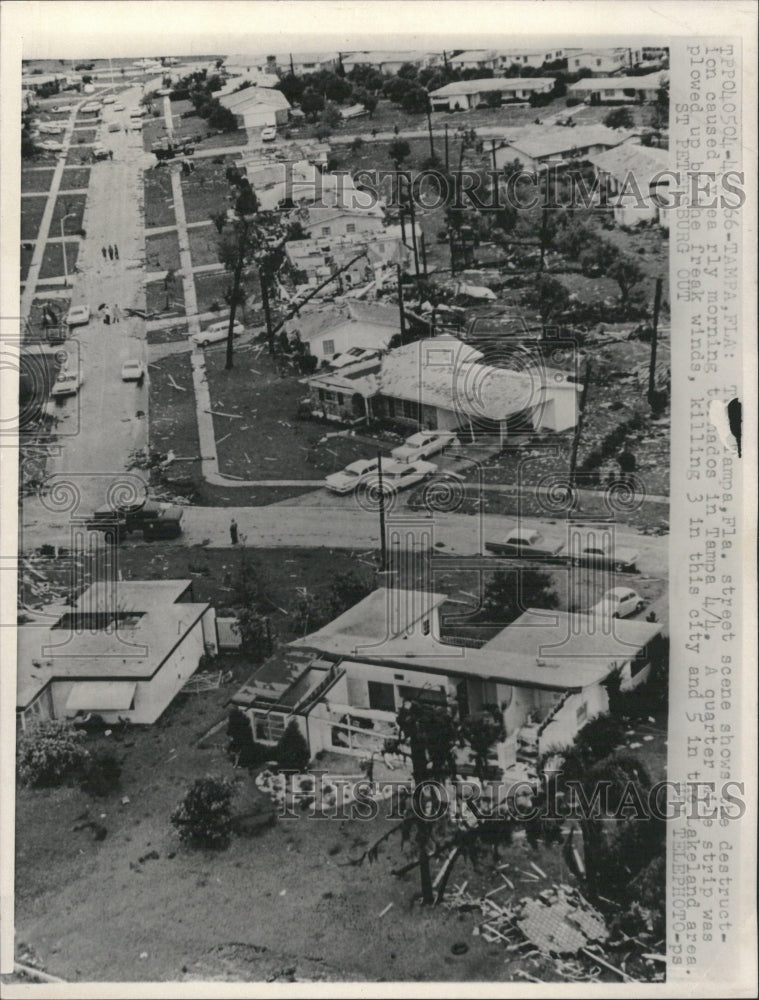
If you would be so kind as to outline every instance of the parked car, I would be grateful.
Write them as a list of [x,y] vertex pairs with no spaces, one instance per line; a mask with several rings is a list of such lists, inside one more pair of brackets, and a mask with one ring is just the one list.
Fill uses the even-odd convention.
[[552,560],[559,556],[564,546],[564,542],[547,541],[538,530],[524,529],[512,529],[503,541],[493,541],[485,542],[485,549],[493,554],[503,556],[547,560]]
[[63,145],[60,143],[53,140],[46,140],[39,143],[38,144],[41,149],[48,151],[58,152],[63,150]]
[[350,464],[340,472],[334,473],[326,477],[325,482],[326,488],[339,494],[346,494],[354,490],[369,476],[378,470],[378,459],[371,460],[360,460]]
[[433,475],[437,470],[437,465],[433,463],[422,461],[408,463],[392,461],[382,463],[382,489],[387,495],[417,484]]
[[108,150],[101,146],[94,146],[92,152],[92,154],[95,160],[103,160],[108,159],[110,154]]
[[125,106],[123,104],[119,103],[115,103],[113,107],[114,112],[121,112],[125,110]]
[[83,378],[79,370],[71,371],[67,369],[63,369],[58,375],[51,390],[51,397],[61,397],[76,394],[83,383]]
[[110,104],[114,104],[115,100],[115,96],[111,95],[107,95],[102,98],[102,103],[105,105]]
[[183,515],[183,509],[175,505],[161,504],[148,500],[141,503],[117,507],[103,506],[95,510],[86,523],[88,530],[102,531],[110,534],[114,541],[120,541],[134,531],[142,531],[146,540],[177,537],[181,532],[181,522]]
[[121,125],[117,122],[111,122],[108,126],[108,132],[113,133],[120,131]]
[[276,140],[277,132],[276,126],[267,126],[262,130],[261,135],[261,140],[265,142]]
[[607,568],[621,572],[634,572],[639,554],[635,549],[622,547],[606,548],[597,543],[583,546],[578,554],[573,555],[571,560],[574,565],[581,565]]
[[[196,345],[205,348],[210,344],[222,341],[226,339],[228,335],[229,321],[225,320],[213,324],[204,330],[189,337],[190,341]],[[237,337],[244,333],[244,328],[240,322],[235,320],[233,328],[233,336]]]
[[82,305],[70,309],[66,317],[65,322],[69,327],[80,325],[84,325],[88,323],[90,319],[90,309],[88,305]]
[[143,529],[143,536],[146,541],[158,539],[178,538],[182,531],[181,523],[183,516],[183,508],[175,504],[166,508],[155,518],[145,523]]
[[143,379],[146,373],[144,363],[139,360],[128,360],[123,365],[121,371],[121,377],[122,381],[139,381]]
[[435,431],[418,432],[407,439],[403,445],[395,448],[391,451],[391,455],[394,460],[401,462],[412,462],[426,458],[459,443],[454,433],[450,431]]
[[608,589],[600,601],[589,610],[589,614],[607,617],[621,618],[641,611],[644,607],[645,603],[638,593],[633,590],[622,587]]

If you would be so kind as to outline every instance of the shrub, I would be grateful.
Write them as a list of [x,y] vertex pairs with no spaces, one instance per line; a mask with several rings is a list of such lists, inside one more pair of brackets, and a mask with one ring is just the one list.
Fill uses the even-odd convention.
[[591,758],[596,760],[608,757],[623,740],[624,732],[624,727],[619,719],[607,714],[602,714],[589,721],[579,732],[575,738],[574,745],[579,752],[585,753]]
[[90,755],[84,765],[82,772],[81,787],[87,794],[97,797],[104,797],[118,790],[120,783],[122,765],[116,753],[111,749],[106,748]]
[[89,753],[84,746],[85,734],[76,730],[64,720],[49,720],[41,723],[21,734],[18,741],[17,750],[18,775],[22,782],[33,787],[51,787],[58,786],[74,775],[87,759]]
[[280,767],[287,770],[304,771],[308,767],[310,756],[307,743],[296,722],[292,720],[288,725],[278,743],[274,755]]
[[171,815],[171,822],[178,831],[180,839],[184,842],[193,845],[220,849],[228,845],[232,828],[232,814],[231,803],[235,790],[234,784],[228,779],[210,776],[195,780]]
[[254,767],[267,761],[273,756],[270,748],[258,743],[254,739],[250,718],[240,708],[232,707],[228,719],[227,734],[229,738],[228,753],[235,761],[238,766],[246,768]]

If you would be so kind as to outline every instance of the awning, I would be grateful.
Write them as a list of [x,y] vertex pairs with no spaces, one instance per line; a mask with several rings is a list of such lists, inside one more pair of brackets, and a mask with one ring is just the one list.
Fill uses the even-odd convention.
[[66,703],[66,712],[93,711],[107,711],[128,710],[132,704],[136,688],[136,682],[103,682],[75,682]]

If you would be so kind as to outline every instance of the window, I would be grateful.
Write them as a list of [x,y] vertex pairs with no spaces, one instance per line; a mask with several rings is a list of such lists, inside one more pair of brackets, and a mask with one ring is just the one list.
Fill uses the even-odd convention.
[[346,225],[346,233],[355,233],[356,231],[356,227],[355,223],[349,223],[347,224]]
[[327,226],[323,227],[321,227],[321,235],[324,236],[330,236],[331,234],[331,227]]
[[394,686],[388,683],[373,681],[369,681],[368,685],[369,707],[374,710],[391,712],[395,712],[395,699]]
[[599,58],[600,59],[596,59],[596,65],[599,66],[601,65],[601,59]]
[[403,700],[412,701],[420,701],[434,704],[443,705],[447,705],[446,693],[442,686],[437,688],[431,687],[419,687],[405,686],[401,685],[399,688],[399,695]]
[[577,709],[576,716],[577,722],[579,725],[583,725],[587,719],[587,703],[583,702]]
[[322,346],[324,355],[333,355],[335,352],[335,344],[334,340],[324,340]]

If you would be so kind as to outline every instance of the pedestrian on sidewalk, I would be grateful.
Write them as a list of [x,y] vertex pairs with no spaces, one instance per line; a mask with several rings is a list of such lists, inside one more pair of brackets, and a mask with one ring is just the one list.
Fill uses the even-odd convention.
[[102,248],[102,254],[104,259],[107,258],[107,249],[104,245]]
[[121,319],[121,314],[118,305],[114,303],[112,311],[112,318],[114,323],[119,323]]
[[108,245],[108,255],[111,261],[114,259],[114,250],[112,245]]
[[229,527],[231,542],[232,545],[238,545],[238,528],[236,520],[233,517]]
[[119,253],[118,246],[114,244],[114,253],[115,259],[119,260]]
[[113,151],[111,150],[109,150],[109,158],[112,162],[113,158]]

